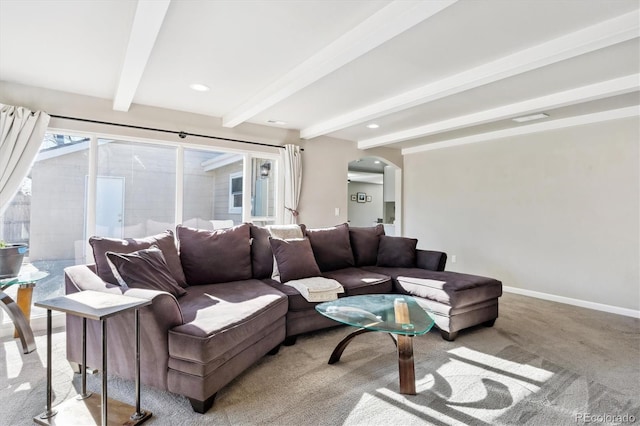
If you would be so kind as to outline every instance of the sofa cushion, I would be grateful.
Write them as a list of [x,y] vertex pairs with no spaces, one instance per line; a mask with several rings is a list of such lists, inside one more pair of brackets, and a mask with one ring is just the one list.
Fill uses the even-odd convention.
[[339,282],[344,288],[347,296],[367,294],[387,293],[391,292],[393,287],[391,279],[388,275],[377,273],[354,267],[349,267],[338,270],[330,271],[322,273],[324,277],[333,279]]
[[267,229],[250,224],[251,249],[252,271],[252,277],[259,279],[272,277],[274,258],[269,240],[270,234]]
[[[169,330],[169,354],[172,359],[185,360],[201,364],[206,364],[206,368],[212,370],[234,356],[246,347],[245,343],[254,342],[268,329],[287,314],[287,297],[272,287],[257,280],[250,280],[192,287],[187,294],[179,300],[185,323]],[[280,323],[284,333],[284,320]]]
[[276,260],[280,279],[282,283],[292,280],[317,276],[321,273],[315,260],[309,240],[305,238],[301,239],[283,240],[271,237],[270,242],[273,253]]
[[355,266],[365,266],[376,265],[380,237],[385,234],[383,224],[379,224],[374,227],[349,227],[349,235],[355,263]]
[[152,248],[139,250],[131,253],[123,253],[106,252],[106,258],[119,285],[126,288],[140,288],[156,290],[168,292],[178,298],[187,293],[174,279],[167,265],[161,250],[156,246],[150,247]]
[[211,231],[207,230],[202,230],[181,226],[176,227],[180,250],[180,256],[187,283],[191,285],[197,285],[228,282],[250,279],[252,275],[250,236],[250,228],[248,224],[242,224],[231,228]]
[[315,229],[306,229],[306,236],[309,238],[315,259],[321,271],[329,271],[349,267],[355,265],[354,259],[349,237],[349,229],[347,224],[342,224],[334,227]]
[[397,237],[382,235],[384,236],[380,236],[376,266],[391,267],[407,267],[411,268],[416,266],[416,253],[417,239],[401,237]]
[[113,284],[118,284],[117,280],[114,276],[108,263],[106,257],[106,252],[123,253],[129,253],[156,245],[161,250],[173,277],[181,287],[186,287],[187,283],[172,231],[168,230],[159,234],[143,238],[133,238],[119,239],[93,236],[89,238],[89,242],[93,250],[93,254],[96,266],[96,272],[99,277],[106,282]]

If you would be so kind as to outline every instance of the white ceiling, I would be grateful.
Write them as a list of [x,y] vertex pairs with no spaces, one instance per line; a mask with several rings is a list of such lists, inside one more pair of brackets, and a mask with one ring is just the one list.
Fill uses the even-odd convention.
[[[431,144],[483,138],[486,133],[526,131],[526,126],[548,127],[637,115],[640,101],[640,0],[428,0],[422,1],[324,0],[252,1],[192,0],[98,1],[0,0],[0,80],[113,100],[115,110],[126,111],[135,103],[219,117],[227,128],[246,122],[300,130],[301,138],[310,139],[323,135],[356,141],[360,147],[389,146],[412,152]],[[545,111],[550,117],[538,122],[518,124],[510,118]],[[195,92],[188,87],[192,83],[203,83],[212,89],[208,92]],[[364,126],[372,121],[381,126],[375,130]],[[269,124],[269,120],[283,121],[287,124]]]

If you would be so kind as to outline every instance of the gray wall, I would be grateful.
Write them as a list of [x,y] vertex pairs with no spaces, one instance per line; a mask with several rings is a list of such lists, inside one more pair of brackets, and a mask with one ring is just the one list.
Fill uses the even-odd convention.
[[447,269],[497,277],[507,286],[635,310],[640,309],[639,240],[639,201],[640,183],[639,160],[639,120],[634,118],[419,153],[405,156],[404,190],[406,234],[419,238],[419,247],[439,249],[457,255],[457,263],[448,262]]
[[[383,185],[377,184],[358,182],[350,182],[348,185],[349,200],[348,205],[348,219],[350,225],[359,227],[370,226],[376,222],[378,218],[383,218]],[[359,193],[357,192],[362,192],[372,197],[372,202],[359,203],[356,201],[351,201],[351,195]]]

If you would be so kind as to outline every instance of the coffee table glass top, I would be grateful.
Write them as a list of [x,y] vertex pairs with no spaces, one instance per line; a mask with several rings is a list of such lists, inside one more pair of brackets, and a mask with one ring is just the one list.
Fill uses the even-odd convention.
[[[343,297],[334,301],[326,302],[316,305],[316,310],[325,316],[342,323],[371,330],[403,335],[419,335],[427,333],[434,324],[433,320],[422,307],[421,308],[412,296],[393,294],[378,294]],[[396,318],[397,309],[404,310],[404,314],[398,314],[399,318]],[[407,316],[408,320],[399,317],[403,315]]]
[[50,274],[47,272],[38,270],[34,268],[23,268],[20,272],[18,276],[11,278],[0,279],[0,287],[4,289],[10,286],[34,283],[46,277]]

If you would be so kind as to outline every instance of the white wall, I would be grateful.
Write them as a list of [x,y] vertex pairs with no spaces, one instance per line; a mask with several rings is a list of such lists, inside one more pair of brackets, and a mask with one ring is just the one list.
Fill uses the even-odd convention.
[[404,193],[406,234],[419,238],[419,247],[440,249],[457,256],[457,263],[448,262],[447,269],[495,277],[508,286],[632,310],[640,310],[639,194],[640,190],[639,153],[639,119],[633,118],[420,153],[404,156],[405,177]]
[[[310,227],[324,227],[347,222],[348,190],[347,185],[348,163],[363,157],[378,157],[402,168],[402,157],[399,150],[384,148],[377,148],[366,150],[358,150],[356,142],[347,141],[328,137],[319,137],[308,141],[301,141],[301,145],[305,150],[302,157],[303,167],[303,173],[302,192],[299,207],[299,223],[303,223]],[[339,214],[335,215],[335,208],[339,209]]]
[[[42,110],[50,114],[82,118],[176,131],[252,141],[277,145],[299,142],[299,132],[267,126],[245,123],[233,128],[222,127],[220,118],[159,108],[133,104],[128,112],[114,111],[110,100],[33,87],[0,81],[0,103],[25,107],[35,110]],[[213,146],[235,150],[249,150],[272,153],[280,151],[271,148],[192,136],[183,140],[174,134],[96,124],[62,119],[52,118],[48,127],[91,132],[102,132],[115,135],[171,141],[179,141],[207,146]]]
[[[348,221],[351,226],[362,227],[371,226],[376,223],[378,218],[383,218],[383,185],[370,183],[351,181],[348,185]],[[351,201],[351,196],[359,192],[365,193],[371,197],[371,202],[360,203],[356,201]]]

